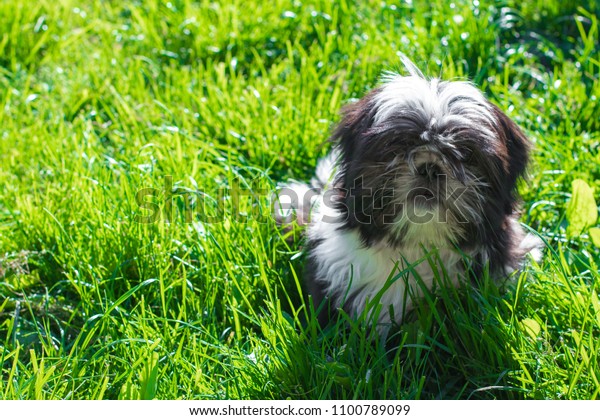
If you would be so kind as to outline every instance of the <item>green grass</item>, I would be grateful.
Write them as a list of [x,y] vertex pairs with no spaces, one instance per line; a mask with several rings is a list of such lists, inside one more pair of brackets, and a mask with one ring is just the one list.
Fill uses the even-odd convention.
[[[397,3],[377,1],[244,1],[202,2],[46,0],[27,2],[11,0],[0,3],[0,358],[2,399],[158,398],[599,398],[600,389],[600,257],[587,232],[567,236],[566,211],[573,179],[582,179],[600,192],[600,52],[597,2],[511,1],[416,0]],[[303,261],[299,231],[291,243],[269,217],[269,193],[280,180],[309,178],[317,159],[328,151],[324,141],[343,104],[374,86],[383,70],[398,69],[400,50],[433,76],[471,79],[520,124],[536,144],[528,182],[521,185],[524,208],[522,221],[538,231],[548,244],[542,265],[529,264],[512,286],[499,289],[485,277],[475,289],[443,290],[420,303],[416,314],[387,344],[372,338],[360,320],[337,325],[321,333],[301,293]],[[172,197],[172,218],[151,223],[138,222],[147,212],[135,200],[139,191],[155,192],[157,205]],[[235,203],[230,192],[238,186],[255,194]]]

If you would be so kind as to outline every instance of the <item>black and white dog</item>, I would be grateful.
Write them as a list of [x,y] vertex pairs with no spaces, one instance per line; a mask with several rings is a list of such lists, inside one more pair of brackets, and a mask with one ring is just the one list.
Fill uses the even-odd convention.
[[[333,152],[319,163],[311,186],[293,182],[280,191],[275,213],[281,223],[289,222],[291,213],[283,211],[284,205],[292,209],[299,224],[307,224],[307,252],[306,283],[316,306],[340,307],[357,316],[377,295],[382,306],[377,322],[382,326],[400,322],[413,303],[410,296],[419,296],[416,275],[427,288],[443,273],[456,286],[468,271],[477,275],[486,270],[495,278],[503,278],[519,268],[529,252],[538,260],[541,255],[541,241],[535,236],[525,233],[517,220],[516,184],[526,168],[530,143],[518,126],[469,82],[429,80],[408,60],[403,61],[410,75],[385,74],[380,85],[358,101],[345,107],[342,112],[342,119],[332,136],[335,146]],[[319,317],[323,324],[328,319],[329,309],[323,309]]]

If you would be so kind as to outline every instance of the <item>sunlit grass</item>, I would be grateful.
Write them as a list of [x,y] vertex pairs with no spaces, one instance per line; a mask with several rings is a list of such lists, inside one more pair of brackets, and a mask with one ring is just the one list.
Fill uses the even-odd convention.
[[[187,0],[110,2],[74,0],[23,2],[14,0],[0,3],[0,380],[0,396],[8,398],[597,398],[600,391],[600,348],[599,255],[588,234],[567,238],[565,212],[574,178],[600,190],[600,56],[597,2],[585,1],[578,7],[562,1],[468,1],[354,2],[296,1],[196,3]],[[280,180],[309,178],[317,159],[328,151],[327,136],[341,106],[375,85],[382,70],[399,69],[399,50],[433,76],[471,79],[524,128],[535,144],[528,182],[521,185],[524,222],[540,233],[548,245],[542,265],[530,264],[512,284],[499,288],[485,277],[474,288],[444,289],[422,301],[413,317],[386,343],[373,337],[367,320],[349,320],[321,332],[302,292],[302,243],[298,232],[281,232],[270,217],[269,193]],[[160,205],[172,202],[172,213],[152,223],[139,223],[151,211],[139,207],[140,190]],[[235,204],[231,190],[252,191],[252,195]]]

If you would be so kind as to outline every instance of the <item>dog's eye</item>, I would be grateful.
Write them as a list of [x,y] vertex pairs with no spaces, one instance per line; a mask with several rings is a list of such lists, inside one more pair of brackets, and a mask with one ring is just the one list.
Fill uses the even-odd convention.
[[467,148],[463,154],[462,159],[464,163],[473,163],[474,161],[474,154],[472,150]]

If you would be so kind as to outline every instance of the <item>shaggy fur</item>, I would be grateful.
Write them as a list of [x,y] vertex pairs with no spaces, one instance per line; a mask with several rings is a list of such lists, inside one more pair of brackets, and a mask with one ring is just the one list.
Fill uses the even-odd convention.
[[[377,320],[381,326],[400,321],[412,304],[412,297],[419,295],[415,275],[429,288],[436,277],[446,275],[455,286],[464,278],[466,269],[480,275],[486,268],[495,278],[503,278],[520,267],[526,254],[533,251],[539,259],[540,242],[536,237],[526,235],[517,220],[516,184],[526,169],[530,144],[523,132],[498,107],[486,100],[480,91],[469,82],[426,79],[412,63],[405,61],[410,75],[385,74],[381,84],[360,100],[343,108],[341,121],[333,133],[334,151],[317,166],[317,175],[310,186],[298,183],[289,184],[279,195],[289,196],[287,203],[294,211],[299,223],[307,225],[308,258],[305,277],[308,289],[317,307],[324,306],[320,315],[322,323],[327,323],[330,307],[340,307],[357,316],[386,287],[379,301],[383,306]],[[280,223],[290,222],[291,213],[282,213],[280,204],[277,213]],[[427,260],[429,255],[435,255],[436,265]],[[401,277],[397,275],[409,267]]]

